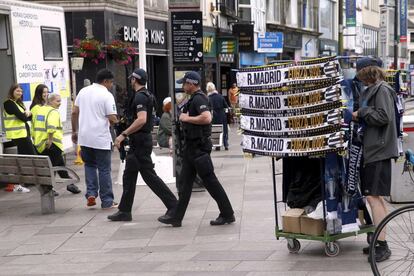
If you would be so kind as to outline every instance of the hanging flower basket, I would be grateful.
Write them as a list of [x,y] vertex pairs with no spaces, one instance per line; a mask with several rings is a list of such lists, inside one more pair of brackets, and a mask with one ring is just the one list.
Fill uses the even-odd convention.
[[122,65],[126,65],[130,63],[131,63],[132,59],[131,57],[137,54],[137,52],[135,48],[129,43],[118,40],[113,40],[111,43],[106,46],[107,54],[112,57],[113,60],[117,63]]
[[75,54],[78,56],[86,58],[97,64],[98,64],[100,60],[105,59],[105,50],[102,42],[97,41],[99,40],[93,39],[85,39],[81,40],[79,39],[75,39],[73,45]]

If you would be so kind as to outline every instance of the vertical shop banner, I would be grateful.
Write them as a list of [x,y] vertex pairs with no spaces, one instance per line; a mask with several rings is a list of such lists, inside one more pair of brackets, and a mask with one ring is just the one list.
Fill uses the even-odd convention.
[[356,0],[346,0],[346,26],[349,27],[356,27]]
[[400,19],[400,42],[407,42],[407,11],[408,5],[407,0],[400,0],[400,13],[399,11]]

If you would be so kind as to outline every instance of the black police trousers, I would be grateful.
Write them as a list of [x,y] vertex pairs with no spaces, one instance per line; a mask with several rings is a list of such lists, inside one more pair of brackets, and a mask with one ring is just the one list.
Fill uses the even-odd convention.
[[181,178],[182,187],[179,193],[179,199],[175,215],[176,219],[181,221],[185,214],[191,196],[193,183],[197,173],[203,181],[204,186],[212,197],[216,202],[220,211],[220,216],[227,218],[232,216],[234,213],[230,202],[225,191],[214,173],[214,169],[210,155],[212,146],[210,138],[197,141],[186,142],[185,148],[183,154]]
[[[53,143],[49,149],[47,148],[41,153],[39,154],[49,156],[50,159],[53,166],[65,166],[65,162],[62,154],[63,152],[60,148]],[[64,178],[69,179],[70,177],[67,171],[59,171],[57,172],[61,178]]]
[[144,181],[148,186],[162,201],[168,210],[174,211],[177,204],[177,200],[175,196],[163,181],[157,175],[154,169],[154,165],[151,158],[152,146],[152,137],[150,133],[136,133],[130,136],[130,149],[127,154],[125,168],[123,176],[123,194],[118,209],[123,212],[131,212],[135,194],[138,173],[140,173]]

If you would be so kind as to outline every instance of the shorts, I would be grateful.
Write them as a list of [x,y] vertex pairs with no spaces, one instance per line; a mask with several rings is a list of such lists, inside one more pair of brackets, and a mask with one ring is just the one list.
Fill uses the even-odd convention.
[[364,196],[370,196],[368,195],[377,196],[389,196],[391,189],[391,159],[387,159],[370,163],[361,168],[361,191]]

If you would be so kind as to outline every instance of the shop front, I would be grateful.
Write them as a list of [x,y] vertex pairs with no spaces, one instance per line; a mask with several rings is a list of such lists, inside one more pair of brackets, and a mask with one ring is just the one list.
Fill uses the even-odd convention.
[[[115,40],[131,43],[132,47],[138,48],[138,38],[137,17],[124,15],[109,11],[90,11],[86,12],[69,12],[65,13],[67,29],[67,40],[69,45],[76,39],[93,38],[107,45],[111,43]],[[168,51],[167,40],[167,22],[149,19],[145,20],[146,35],[147,72],[149,77],[147,86],[156,96],[158,103],[157,113],[162,113],[162,102],[165,97],[168,97],[169,89],[169,83],[165,80],[168,76],[168,59],[167,55]],[[124,93],[130,89],[128,78],[134,68],[139,66],[139,60],[138,55],[132,57],[132,62],[126,65],[116,63],[110,55],[106,55],[105,59],[98,62],[97,64],[85,58],[84,66],[82,70],[76,74],[76,82],[78,91],[83,87],[84,79],[88,79],[93,82],[97,71],[103,68],[107,68],[114,72],[115,76],[115,84],[114,93]]]

